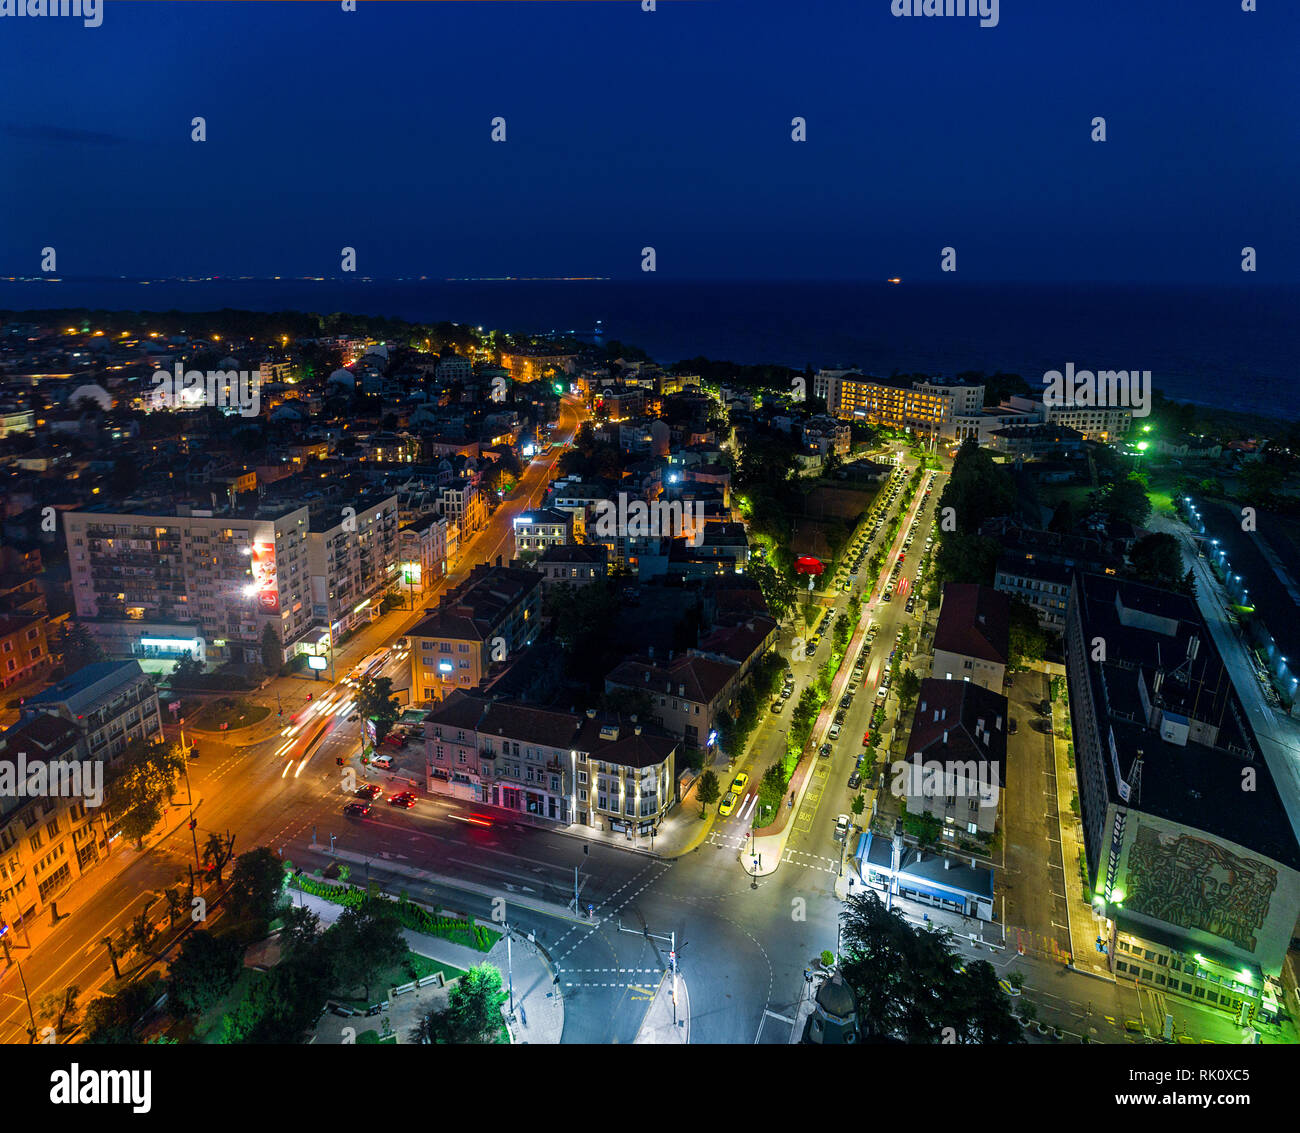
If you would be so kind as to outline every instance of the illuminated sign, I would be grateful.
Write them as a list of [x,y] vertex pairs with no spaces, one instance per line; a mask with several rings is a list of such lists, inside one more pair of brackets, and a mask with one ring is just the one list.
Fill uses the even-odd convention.
[[515,524],[518,525],[531,524],[534,520],[530,517],[519,516],[515,520]]
[[353,608],[353,613],[359,612],[370,605],[370,599],[366,599]]
[[451,661],[440,661],[438,665],[439,672],[449,673],[454,670],[454,663]]
[[401,563],[402,581],[408,585],[412,586],[416,586],[421,583],[422,573],[422,568],[420,563],[416,562]]
[[275,549],[273,542],[263,541],[254,541],[251,561],[253,578],[253,592],[256,596],[260,607],[264,612],[275,613],[279,611],[279,600],[276,576]]
[[162,638],[158,637],[140,637],[140,645],[162,649],[182,649],[193,650],[198,648],[201,644],[201,639]]
[[328,666],[327,658],[320,656],[308,656],[308,667],[313,670],[325,670]]

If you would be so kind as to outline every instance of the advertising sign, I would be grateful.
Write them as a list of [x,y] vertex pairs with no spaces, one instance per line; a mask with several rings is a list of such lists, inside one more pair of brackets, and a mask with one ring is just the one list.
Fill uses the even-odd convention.
[[252,562],[253,583],[261,611],[269,613],[277,613],[279,609],[274,544],[266,541],[255,541],[253,545]]

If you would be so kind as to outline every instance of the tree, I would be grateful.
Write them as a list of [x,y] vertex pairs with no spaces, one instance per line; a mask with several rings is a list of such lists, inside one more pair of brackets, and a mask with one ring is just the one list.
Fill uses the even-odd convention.
[[76,984],[65,987],[61,992],[49,992],[42,997],[37,1006],[36,1014],[39,1018],[50,1020],[57,1036],[66,1034],[75,1028],[79,1013],[78,1000],[80,989]]
[[67,673],[73,673],[87,665],[104,660],[106,656],[105,652],[83,623],[70,620],[64,625],[60,636],[59,648],[62,655],[64,668]]
[[1114,480],[1108,484],[1102,494],[1101,500],[1102,506],[1112,520],[1126,521],[1134,526],[1139,526],[1146,521],[1151,511],[1151,504],[1142,481],[1133,475],[1122,479]]
[[419,1043],[456,1044],[476,1044],[492,1042],[502,1026],[501,1009],[507,998],[500,971],[483,962],[463,974],[449,992],[446,1008],[429,1013],[413,1031],[413,1039]]
[[220,834],[213,832],[208,838],[203,848],[202,859],[205,865],[214,876],[219,885],[222,880],[222,874],[224,867],[233,854],[234,835],[223,838]]
[[1019,598],[1012,598],[1009,603],[1008,672],[1018,672],[1028,668],[1027,662],[1041,662],[1045,657],[1047,638],[1040,626],[1037,613],[1033,607]]
[[896,692],[899,700],[899,716],[904,718],[919,694],[920,686],[920,679],[910,667],[905,667],[900,671],[896,688]]
[[793,581],[783,572],[779,571],[764,558],[752,557],[746,566],[746,573],[757,582],[764,599],[773,618],[780,622],[795,604],[798,597],[798,591]]
[[137,1043],[136,1027],[160,996],[163,986],[161,976],[152,972],[138,981],[127,985],[116,994],[99,996],[86,1007],[83,1028],[87,1043],[121,1045]]
[[277,671],[283,664],[283,653],[281,639],[274,625],[269,622],[264,626],[261,647],[263,667],[272,672]]
[[872,891],[849,896],[842,914],[840,971],[857,996],[860,1024],[866,1036],[878,1040],[925,1044],[954,1040],[959,1043],[1018,1043],[1024,1041],[997,983],[996,974],[986,961],[961,961],[939,931],[914,929],[895,910],[887,910]]
[[158,744],[151,745],[140,740],[132,743],[121,756],[113,778],[108,786],[108,806],[121,833],[135,841],[137,849],[143,849],[143,838],[150,833],[162,818],[164,802],[170,796],[183,769],[184,759],[178,745]]
[[284,866],[273,852],[266,847],[258,847],[239,856],[235,862],[228,899],[232,911],[241,916],[247,915],[260,923],[269,922],[282,897],[285,880]]
[[865,808],[865,798],[864,794],[860,793],[853,798],[850,805],[850,809],[854,816],[860,816],[863,812]]
[[378,899],[370,899],[361,906],[346,908],[336,922],[325,934],[325,941],[331,955],[335,979],[340,989],[352,989],[359,985],[364,989],[364,998],[369,1001],[372,982],[383,970],[397,964],[406,956],[407,947],[392,903]]
[[1184,575],[1181,552],[1176,537],[1166,532],[1153,532],[1136,541],[1129,553],[1129,562],[1134,575],[1141,581],[1163,588],[1177,588]]
[[236,939],[230,936],[216,937],[206,930],[199,929],[186,936],[177,955],[171,964],[169,974],[169,1005],[181,1015],[196,1015],[206,1010],[221,999],[235,983],[242,966],[241,949]]
[[397,720],[400,709],[398,702],[393,698],[391,678],[366,676],[361,681],[357,691],[356,702],[356,711],[363,717],[374,722],[376,743],[382,741]]
[[716,775],[712,770],[707,770],[701,775],[697,788],[697,795],[701,808],[701,818],[705,817],[706,809],[720,798],[720,785]]

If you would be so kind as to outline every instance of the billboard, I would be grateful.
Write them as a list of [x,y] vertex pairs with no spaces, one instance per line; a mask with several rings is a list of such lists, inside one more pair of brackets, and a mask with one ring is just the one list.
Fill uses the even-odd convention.
[[269,613],[278,613],[279,609],[274,543],[267,541],[254,541],[252,555],[253,588],[262,612]]

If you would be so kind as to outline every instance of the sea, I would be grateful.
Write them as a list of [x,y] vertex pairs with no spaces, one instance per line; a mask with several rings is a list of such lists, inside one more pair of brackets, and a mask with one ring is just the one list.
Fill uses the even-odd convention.
[[205,280],[0,280],[0,310],[71,308],[202,311],[232,308],[387,315],[425,323],[447,320],[513,332],[602,332],[603,340],[635,345],[663,364],[701,356],[740,363],[856,368],[877,375],[918,372],[951,377],[966,370],[1019,373],[1036,386],[1049,370],[1150,370],[1152,385],[1172,399],[1286,419],[1299,419],[1300,286],[1194,286],[1118,284],[1045,284],[787,280],[773,281],[638,279],[535,280],[221,279]]

